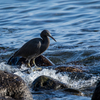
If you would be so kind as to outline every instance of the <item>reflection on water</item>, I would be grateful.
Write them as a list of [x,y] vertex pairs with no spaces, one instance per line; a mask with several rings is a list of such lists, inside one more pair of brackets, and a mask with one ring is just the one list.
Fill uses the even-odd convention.
[[44,0],[8,0],[1,0],[0,3],[0,55],[0,62],[7,61],[10,56],[19,48],[26,42],[31,39],[36,37],[40,37],[40,33],[43,29],[47,29],[51,32],[52,36],[57,40],[56,44],[53,40],[49,41],[51,42],[49,48],[44,53],[44,55],[48,57],[51,60],[57,65],[62,64],[71,64],[71,63],[75,64],[84,65],[87,70],[92,74],[95,73],[96,76],[100,71],[100,43],[100,13],[100,1],[98,0],[91,0],[87,1],[81,0],[74,1],[76,0],[52,0],[48,1]]

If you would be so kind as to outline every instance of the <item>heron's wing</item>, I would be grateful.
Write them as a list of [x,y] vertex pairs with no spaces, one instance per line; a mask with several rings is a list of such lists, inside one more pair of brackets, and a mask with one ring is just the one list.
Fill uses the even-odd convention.
[[16,56],[21,56],[26,57],[39,54],[42,41],[42,39],[38,38],[34,38],[36,39],[33,39],[24,44],[18,51],[16,54]]

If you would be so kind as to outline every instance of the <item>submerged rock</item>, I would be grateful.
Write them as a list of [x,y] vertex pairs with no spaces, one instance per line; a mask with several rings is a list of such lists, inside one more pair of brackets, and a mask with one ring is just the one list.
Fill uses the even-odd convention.
[[80,91],[75,89],[69,88],[65,88],[67,89],[63,89],[63,92],[65,92],[69,93],[73,95],[84,96],[84,94]]
[[56,72],[84,72],[82,70],[77,68],[71,67],[67,67],[63,66],[65,67],[61,66],[54,69],[58,71]]
[[99,81],[94,91],[92,98],[92,100],[100,100],[100,81]]
[[0,100],[33,100],[32,96],[28,88],[23,80],[18,76],[7,72],[3,71],[0,70]]
[[[41,55],[35,59],[35,62],[37,66],[51,66],[55,64],[46,57],[42,55]],[[26,58],[20,57],[12,57],[14,56],[10,57],[10,58],[7,63],[7,64],[12,65],[19,65],[26,64],[27,66],[28,61],[26,61]],[[33,66],[33,61],[32,63],[33,60],[31,58],[30,65]]]
[[81,92],[80,91],[75,89],[70,88],[69,89],[67,85],[59,81],[48,76],[43,75],[39,77],[33,81],[32,85],[32,89],[36,91],[43,90],[51,90],[51,89],[55,90],[62,89],[63,92],[67,92],[72,93],[76,95],[81,95]]

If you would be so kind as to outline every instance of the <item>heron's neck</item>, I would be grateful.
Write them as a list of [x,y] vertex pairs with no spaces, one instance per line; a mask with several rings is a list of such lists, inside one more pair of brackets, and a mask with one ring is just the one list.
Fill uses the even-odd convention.
[[49,37],[45,36],[47,37],[42,37],[43,40],[42,49],[44,51],[49,47],[50,41]]
[[49,37],[45,36],[47,37],[42,37],[44,44],[50,45],[48,44],[50,44],[50,40]]

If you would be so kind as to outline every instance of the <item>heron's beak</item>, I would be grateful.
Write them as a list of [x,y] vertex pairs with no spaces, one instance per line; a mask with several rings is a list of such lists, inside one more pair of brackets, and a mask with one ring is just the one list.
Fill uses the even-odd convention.
[[56,43],[56,41],[50,34],[49,37],[51,37]]

